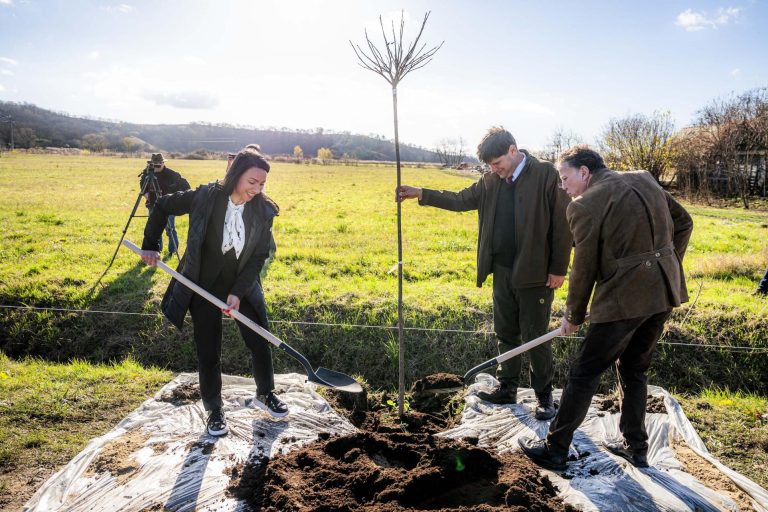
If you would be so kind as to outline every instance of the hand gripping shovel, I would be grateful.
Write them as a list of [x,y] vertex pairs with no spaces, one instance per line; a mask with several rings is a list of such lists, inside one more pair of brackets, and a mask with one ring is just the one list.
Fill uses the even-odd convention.
[[[314,372],[309,362],[303,355],[237,310],[232,310],[228,314],[254,331],[271,343],[299,361],[305,369],[309,381],[319,385],[352,393],[357,393],[362,391],[360,384],[348,375],[321,367]],[[159,259],[157,265],[179,282],[183,284],[222,310],[228,309],[228,305],[194,283],[187,278],[171,268]],[[141,256],[141,249],[128,240],[123,240],[122,244]]]
[[505,361],[521,354],[556,337],[561,334],[561,328],[560,327],[550,332],[532,340],[520,346],[506,352],[494,358],[480,364],[467,371],[463,377],[464,384],[468,385],[471,378],[483,370],[497,365]]

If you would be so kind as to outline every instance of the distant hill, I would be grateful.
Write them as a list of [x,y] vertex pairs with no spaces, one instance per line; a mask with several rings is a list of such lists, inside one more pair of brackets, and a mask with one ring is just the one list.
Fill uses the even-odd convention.
[[[395,160],[394,143],[388,139],[352,134],[348,132],[332,133],[319,128],[315,130],[260,129],[222,124],[194,123],[181,125],[161,124],[156,125],[138,124],[79,117],[43,109],[31,104],[0,101],[0,118],[11,116],[14,124],[14,145],[18,148],[47,147],[73,147],[93,150],[134,151],[158,151],[190,153],[200,150],[215,152],[234,151],[250,143],[259,143],[265,153],[272,155],[292,155],[296,144],[301,147],[305,156],[315,156],[320,147],[330,148],[335,157],[345,157],[363,160]],[[434,151],[401,143],[401,160],[412,162],[439,162],[438,156]],[[9,147],[11,139],[11,124],[0,122],[0,147]]]

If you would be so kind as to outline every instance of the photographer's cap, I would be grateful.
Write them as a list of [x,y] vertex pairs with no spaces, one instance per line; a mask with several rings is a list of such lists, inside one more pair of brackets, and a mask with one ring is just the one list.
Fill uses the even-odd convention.
[[154,153],[156,154],[152,154],[151,159],[152,164],[155,165],[160,165],[164,164],[164,159],[162,154],[160,153]]

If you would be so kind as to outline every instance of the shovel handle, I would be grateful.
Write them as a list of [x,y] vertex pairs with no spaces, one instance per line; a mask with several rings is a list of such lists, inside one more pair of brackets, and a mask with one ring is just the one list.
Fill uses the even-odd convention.
[[525,352],[556,337],[561,334],[561,328],[559,327],[550,332],[532,340],[520,346],[506,352],[494,358],[484,362],[472,368],[464,375],[463,380],[466,386],[472,377],[481,371],[499,364]]
[[497,363],[501,363],[523,353],[560,335],[561,335],[561,326],[551,331],[520,346],[510,350],[496,357]]
[[[228,305],[175,270],[159,259],[156,265],[172,276],[172,277],[204,298],[220,309],[226,310],[230,309]],[[256,332],[272,344],[280,348],[285,344],[281,340],[249,318],[237,310],[229,310],[229,315]],[[121,242],[122,244],[137,254],[141,256],[142,250],[130,241],[126,239]]]

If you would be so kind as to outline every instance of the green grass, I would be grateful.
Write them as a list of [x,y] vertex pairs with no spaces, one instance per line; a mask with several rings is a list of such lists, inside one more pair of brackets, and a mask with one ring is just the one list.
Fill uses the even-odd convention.
[[30,358],[16,361],[10,359],[0,352],[0,509],[19,508],[31,495],[34,489],[26,482],[46,478],[85,447],[88,441],[111,430],[118,421],[150,396],[172,377],[171,372],[144,367],[129,359],[109,365],[95,365],[82,361],[73,361],[67,364],[58,364]]
[[[151,314],[143,316],[0,310],[0,326],[7,335],[0,345],[10,356],[37,355],[61,361],[80,356],[92,361],[109,361],[130,354],[142,363],[182,370],[195,369],[189,329],[179,334],[155,315],[169,276],[146,267],[131,252],[122,248],[100,287],[88,293],[111,259],[138,193],[138,177],[143,159],[6,154],[0,161],[0,305],[20,305]],[[394,327],[397,320],[397,241],[394,167],[381,166],[315,166],[274,162],[266,192],[283,208],[273,227],[279,250],[263,284],[275,333],[303,352],[316,364],[366,376],[373,386],[393,385],[397,363],[396,334],[383,329],[293,324],[283,322],[339,323]],[[688,205],[696,223],[685,264],[692,301],[674,313],[665,341],[768,347],[768,302],[750,295],[768,264],[768,212]],[[491,328],[491,282],[481,289],[475,287],[476,212],[458,213],[419,206],[414,200],[402,204],[405,327],[436,329],[487,330]],[[753,390],[768,390],[768,364],[763,359],[714,350],[662,345],[654,376],[663,385],[702,388],[716,383]],[[462,372],[494,354],[494,342],[488,335],[409,330],[406,335],[408,381],[436,371]],[[458,191],[477,177],[433,169],[404,168],[403,183]],[[222,177],[224,161],[179,161],[168,163],[195,185]],[[248,373],[243,344],[229,324],[226,333],[224,371]],[[145,218],[133,218],[126,237],[140,244]],[[577,343],[561,339],[556,349],[559,361],[566,361]],[[294,362],[279,354],[275,358],[278,371],[297,369]],[[567,285],[557,292],[553,308],[557,319],[567,292]],[[182,241],[186,238],[187,218],[176,221]],[[567,369],[564,362],[557,369],[561,381]],[[136,212],[144,215],[143,201]]]
[[[107,265],[138,192],[136,176],[143,162],[135,159],[38,155],[7,155],[0,159],[0,175],[7,177],[0,184],[0,218],[3,222],[0,256],[1,292],[20,291],[19,299],[38,298],[44,293],[69,304],[85,304],[87,288]],[[389,300],[396,292],[396,273],[388,272],[396,263],[396,208],[393,199],[394,169],[383,167],[312,166],[275,163],[266,190],[283,208],[274,229],[280,250],[264,288],[276,300],[288,296],[316,303],[347,297],[354,303],[369,303],[373,299]],[[475,270],[476,212],[456,213],[418,206],[413,200],[403,204],[403,238],[406,306],[415,309],[453,308],[458,296],[464,296],[480,307],[490,304],[490,294],[473,286]],[[717,304],[757,312],[765,306],[748,297],[768,263],[768,212],[689,207],[696,223],[686,263],[693,293],[702,285],[699,305]],[[457,190],[472,183],[474,178],[432,169],[403,169],[403,182],[427,187]],[[195,185],[222,177],[223,161],[181,161],[171,163]],[[136,258],[123,248],[105,283],[109,284],[136,265]],[[140,244],[144,218],[133,218],[127,237]],[[153,286],[160,291],[167,282],[167,275],[152,275]],[[186,218],[178,219],[180,235],[185,236]],[[142,201],[136,213],[146,214]]]

